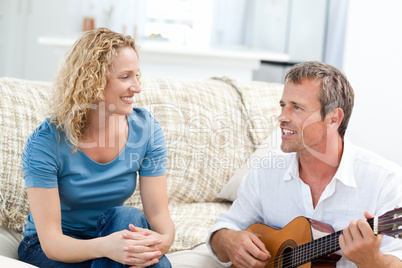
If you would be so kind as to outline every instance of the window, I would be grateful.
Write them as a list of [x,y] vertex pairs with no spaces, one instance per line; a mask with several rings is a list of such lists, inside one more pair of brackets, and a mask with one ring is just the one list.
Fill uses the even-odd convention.
[[189,44],[208,44],[210,40],[210,36],[212,20],[212,0],[205,0],[201,1],[197,0],[148,0],[147,3],[146,13],[147,15],[144,32],[146,38],[157,40],[165,40],[176,43]]

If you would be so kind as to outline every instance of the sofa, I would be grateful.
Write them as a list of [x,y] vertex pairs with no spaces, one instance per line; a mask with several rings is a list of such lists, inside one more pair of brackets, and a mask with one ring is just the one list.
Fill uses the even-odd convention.
[[[176,228],[176,237],[168,255],[174,267],[205,267],[194,258],[190,265],[183,264],[187,254],[200,250],[201,254],[208,255],[205,245],[207,233],[218,214],[228,209],[236,196],[238,187],[244,174],[253,163],[254,159],[278,147],[277,115],[280,111],[279,101],[283,88],[282,84],[255,81],[244,82],[225,77],[215,77],[204,80],[197,80],[157,77],[142,78],[142,92],[135,96],[134,106],[145,107],[159,122],[164,132],[168,148],[167,176],[170,213]],[[32,131],[48,116],[51,86],[51,82],[23,80],[12,78],[0,78],[0,234],[0,267],[31,267],[17,261],[17,249],[29,210],[29,206],[21,168],[21,156],[25,142]],[[125,205],[142,207],[138,188],[127,201]]]

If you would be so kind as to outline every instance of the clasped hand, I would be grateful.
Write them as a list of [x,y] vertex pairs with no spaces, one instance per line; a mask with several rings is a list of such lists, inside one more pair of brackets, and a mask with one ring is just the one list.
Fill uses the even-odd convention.
[[145,267],[150,266],[158,262],[160,257],[162,257],[165,246],[163,244],[163,237],[164,236],[150,230],[136,227],[130,224],[129,229],[114,233],[108,236],[109,241],[106,241],[107,254],[108,258],[113,259],[113,260],[126,265],[133,265],[130,267]]

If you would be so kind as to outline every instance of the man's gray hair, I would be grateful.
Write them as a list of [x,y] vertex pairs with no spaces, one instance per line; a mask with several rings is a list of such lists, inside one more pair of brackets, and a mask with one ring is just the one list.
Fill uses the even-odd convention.
[[341,108],[344,113],[344,117],[338,129],[338,132],[343,140],[354,105],[354,91],[343,73],[339,70],[331,65],[315,61],[309,61],[294,65],[293,67],[289,69],[285,77],[285,83],[290,82],[296,84],[301,84],[304,79],[311,80],[321,80],[321,89],[318,98],[321,104],[321,116],[323,120],[327,114],[337,108]]

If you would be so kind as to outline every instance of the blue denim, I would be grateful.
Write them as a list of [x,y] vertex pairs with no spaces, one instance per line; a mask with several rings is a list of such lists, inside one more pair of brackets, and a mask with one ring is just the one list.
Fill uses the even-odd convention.
[[[107,258],[101,258],[78,263],[63,263],[49,259],[42,250],[37,234],[34,234],[26,237],[22,241],[18,249],[19,260],[36,266],[45,268],[49,267],[66,268],[95,268],[106,267],[108,268],[129,267],[131,266],[121,264]],[[151,229],[148,221],[143,213],[139,210],[133,207],[125,206],[115,207],[100,215],[97,222],[97,236],[100,237],[106,236],[112,233],[126,229],[127,230],[130,223],[137,227]],[[160,258],[158,263],[151,266],[153,268],[169,268],[172,266],[166,256]],[[90,239],[87,237],[81,233],[64,233],[67,235],[79,239]]]

